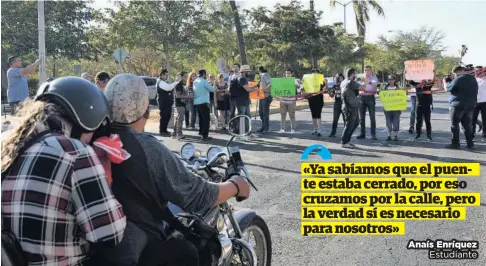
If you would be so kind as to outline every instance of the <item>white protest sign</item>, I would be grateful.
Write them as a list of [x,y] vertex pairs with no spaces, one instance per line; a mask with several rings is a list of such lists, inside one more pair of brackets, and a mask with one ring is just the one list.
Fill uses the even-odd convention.
[[431,59],[428,59],[424,60],[408,60],[404,62],[405,66],[405,79],[408,80],[419,81],[426,80],[430,80],[434,79],[434,70],[435,68],[434,63]]

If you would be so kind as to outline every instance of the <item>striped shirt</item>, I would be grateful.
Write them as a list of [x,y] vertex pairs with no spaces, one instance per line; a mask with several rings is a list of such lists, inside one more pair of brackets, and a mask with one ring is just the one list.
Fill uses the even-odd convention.
[[116,246],[122,239],[126,224],[126,220],[121,206],[112,194],[102,165],[91,147],[77,140],[70,139],[62,135],[49,133],[19,156],[10,169],[6,172],[5,179],[2,183],[2,222],[3,228],[10,230],[16,237],[26,255],[29,265],[56,265],[65,266],[82,264],[88,258],[89,250],[89,243],[102,243],[109,246]]

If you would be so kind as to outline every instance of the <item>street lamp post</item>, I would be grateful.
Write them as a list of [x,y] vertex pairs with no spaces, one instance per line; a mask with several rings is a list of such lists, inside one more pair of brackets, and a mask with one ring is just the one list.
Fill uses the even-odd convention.
[[38,30],[39,54],[39,58],[41,62],[39,69],[39,83],[41,84],[45,82],[47,78],[46,75],[46,71],[45,50],[45,29],[44,8],[44,0],[39,0],[38,3]]
[[344,32],[346,32],[346,9],[347,5],[348,5],[353,2],[355,1],[352,0],[350,1],[345,4],[342,3],[338,1],[331,1],[331,5],[334,6],[336,5],[334,4],[338,4],[342,6],[343,6],[344,10],[344,23],[343,21],[344,28]]

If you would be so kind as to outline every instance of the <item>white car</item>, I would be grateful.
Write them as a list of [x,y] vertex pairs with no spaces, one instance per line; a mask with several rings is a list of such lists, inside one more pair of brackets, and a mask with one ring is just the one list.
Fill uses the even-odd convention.
[[152,105],[158,105],[157,98],[157,87],[156,89],[157,78],[153,77],[145,76],[140,76],[144,81],[149,91],[149,104]]

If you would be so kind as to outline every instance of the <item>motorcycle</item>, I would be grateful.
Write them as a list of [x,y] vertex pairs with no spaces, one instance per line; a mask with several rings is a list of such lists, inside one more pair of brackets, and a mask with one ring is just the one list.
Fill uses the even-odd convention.
[[[222,248],[222,252],[220,258],[211,262],[211,265],[221,265],[225,266],[234,265],[261,266],[267,266],[271,265],[272,248],[271,236],[268,227],[263,218],[259,216],[256,212],[248,208],[235,210],[230,202],[225,202],[217,206],[213,207],[203,213],[197,214],[204,219],[205,223],[216,228],[219,233],[219,241]],[[250,179],[248,171],[244,164],[238,146],[230,146],[236,137],[243,137],[251,134],[251,119],[247,116],[237,116],[229,121],[228,130],[232,136],[226,146],[226,151],[217,146],[213,146],[208,149],[205,157],[201,156],[201,152],[191,143],[187,143],[182,146],[179,157],[184,163],[186,167],[196,174],[210,181],[218,183],[224,182],[229,179],[229,173],[239,172],[242,177],[246,178],[250,185],[257,191],[259,191]],[[180,208],[173,204],[169,203],[169,208],[174,215],[179,214],[183,212]],[[253,234],[255,244],[250,243],[250,239]],[[243,199],[236,198],[237,202]]]

